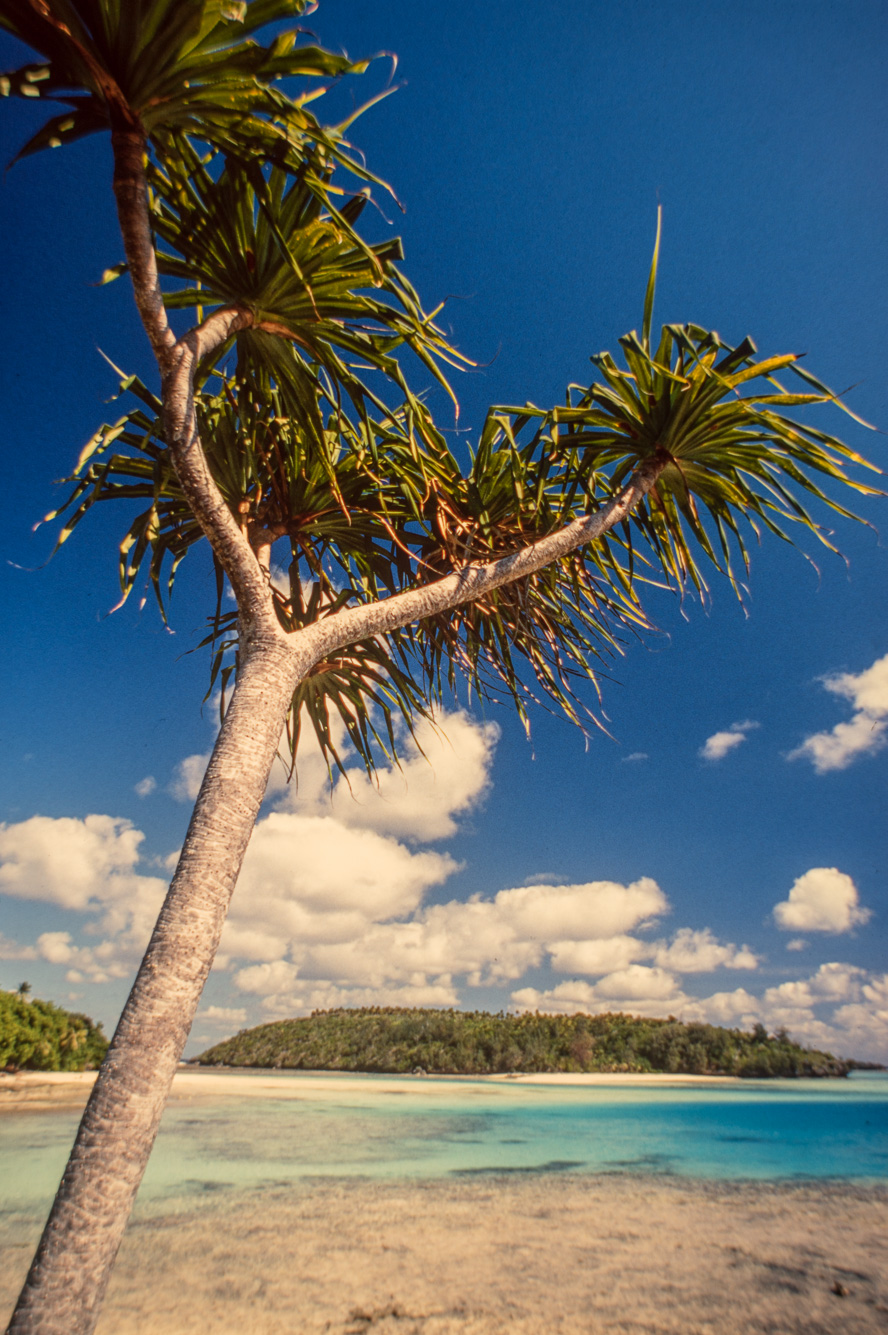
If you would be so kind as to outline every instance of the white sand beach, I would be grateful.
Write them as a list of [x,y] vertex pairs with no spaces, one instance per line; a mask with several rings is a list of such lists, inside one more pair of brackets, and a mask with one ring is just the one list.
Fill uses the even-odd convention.
[[[249,1096],[296,1098],[328,1093],[349,1094],[364,1091],[366,1077],[344,1072],[284,1072],[280,1073],[246,1072],[225,1068],[183,1066],[174,1077],[171,1099],[189,1099],[202,1096]],[[0,1111],[31,1107],[73,1106],[86,1103],[96,1072],[58,1073],[22,1071],[14,1074],[0,1074]],[[737,1077],[622,1073],[533,1073],[535,1074],[446,1077],[455,1081],[489,1083],[494,1086],[505,1084],[526,1084],[611,1087],[668,1085],[675,1087],[743,1084]],[[374,1088],[381,1093],[409,1092],[421,1096],[425,1084],[432,1089],[422,1076],[380,1076],[374,1078]]]

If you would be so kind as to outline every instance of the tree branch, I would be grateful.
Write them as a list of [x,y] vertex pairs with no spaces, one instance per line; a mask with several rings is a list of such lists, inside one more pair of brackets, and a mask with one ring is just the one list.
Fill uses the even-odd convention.
[[194,372],[201,359],[211,353],[232,334],[252,324],[252,314],[239,308],[227,307],[216,311],[176,343],[162,382],[164,433],[177,476],[192,512],[206,535],[234,591],[243,625],[280,639],[285,635],[274,611],[268,576],[224,498],[210,471],[200,438],[194,402]]
[[145,167],[146,140],[140,128],[124,122],[111,129],[114,158],[113,184],[122,236],[137,308],[161,372],[164,432],[176,474],[191,508],[208,539],[234,591],[244,626],[280,637],[284,634],[275,614],[267,577],[211,474],[200,440],[194,404],[194,372],[199,363],[235,332],[252,324],[252,313],[233,307],[216,310],[201,324],[177,341],[168,319],[159,280],[148,206]]
[[112,128],[111,140],[114,159],[113,187],[126,258],[133,287],[136,304],[144,327],[162,372],[168,369],[176,344],[176,338],[169,324],[160,286],[147,203],[147,185],[145,173],[146,140],[141,129],[125,125]]
[[301,650],[309,644],[312,664],[341,648],[374,635],[384,634],[397,628],[475,600],[486,592],[534,573],[580,546],[596,539],[627,517],[654,486],[669,461],[665,452],[658,452],[638,466],[622,492],[593,514],[585,516],[509,555],[487,562],[474,562],[433,582],[377,602],[344,609],[330,617],[294,633],[302,641]]

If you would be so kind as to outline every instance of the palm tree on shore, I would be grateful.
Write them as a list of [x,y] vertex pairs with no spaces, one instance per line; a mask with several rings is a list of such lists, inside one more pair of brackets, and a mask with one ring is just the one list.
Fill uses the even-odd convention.
[[[283,732],[294,753],[306,718],[330,751],[329,710],[338,710],[366,763],[394,741],[393,715],[417,718],[462,672],[482,694],[509,690],[521,711],[537,693],[579,720],[578,683],[595,680],[597,659],[646,622],[641,600],[645,578],[702,587],[706,561],[735,581],[746,557],[744,526],[789,535],[793,527],[829,542],[801,501],[805,496],[847,514],[819,483],[873,491],[847,472],[864,461],[836,437],[786,417],[787,409],[837,401],[789,355],[759,360],[749,339],[733,349],[698,325],[671,325],[651,336],[659,235],[640,330],[621,339],[624,367],[606,353],[594,359],[599,380],[569,389],[560,407],[492,407],[467,466],[452,452],[403,368],[409,355],[445,384],[444,367],[461,362],[398,268],[397,245],[369,246],[356,229],[369,174],[346,140],[347,126],[322,127],[303,97],[282,92],[281,79],[330,80],[364,67],[281,32],[262,45],[255,34],[310,7],[302,0],[0,0],[0,23],[40,56],[0,82],[6,94],[61,100],[64,106],[22,153],[110,130],[124,264],[157,365],[160,393],[126,376],[141,405],[95,435],[78,467],[63,537],[99,502],[144,502],[121,547],[123,596],[146,574],[162,601],[179,561],[205,541],[238,606],[233,618],[216,608],[209,621],[214,670],[234,684],[170,889],[87,1110],[9,1331],[87,1335],[93,1327],[208,971]],[[803,375],[802,392],[788,394],[774,378],[785,370]],[[170,309],[194,311],[194,325],[179,335],[168,317]],[[285,588],[272,575],[283,550],[290,570]],[[336,169],[351,172],[352,191],[343,196]],[[374,737],[373,706],[385,724]]]

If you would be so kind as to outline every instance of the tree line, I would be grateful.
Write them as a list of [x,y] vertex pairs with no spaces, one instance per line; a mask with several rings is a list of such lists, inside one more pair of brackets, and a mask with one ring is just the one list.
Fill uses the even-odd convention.
[[794,1043],[783,1029],[770,1036],[760,1023],[750,1032],[699,1023],[684,1023],[672,1017],[657,1019],[617,1013],[593,1016],[444,1010],[372,1007],[315,1011],[309,1017],[273,1022],[244,1031],[202,1053],[195,1061],[202,1065],[283,1069],[475,1075],[541,1072],[622,1072],[741,1076],[745,1078],[846,1076],[852,1064]]

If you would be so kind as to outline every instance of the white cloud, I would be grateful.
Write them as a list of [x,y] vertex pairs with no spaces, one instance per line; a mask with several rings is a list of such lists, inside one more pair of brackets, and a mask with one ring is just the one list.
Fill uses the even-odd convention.
[[370,988],[344,987],[330,981],[316,981],[288,994],[268,995],[261,1003],[266,1019],[270,1020],[308,1014],[313,1011],[347,1007],[383,1006],[449,1008],[459,1005],[459,997],[452,986],[434,984],[417,986],[411,985]]
[[107,939],[91,947],[77,947],[67,932],[43,932],[36,944],[37,957],[52,963],[68,964],[97,983],[129,974],[143,951],[164,895],[165,881],[136,871],[144,835],[128,821],[103,815],[88,815],[84,820],[36,816],[18,824],[0,826],[0,892],[22,899],[54,904],[61,908],[91,915],[87,928],[93,935],[105,934]]
[[511,993],[512,1004],[519,1010],[538,1010],[563,1014],[623,1012],[660,1017],[666,1011],[674,1012],[686,999],[672,976],[665,970],[630,964],[626,969],[616,971],[593,984],[580,980],[569,980],[543,992],[529,986]]
[[658,946],[653,957],[657,964],[680,973],[710,972],[720,967],[735,969],[755,969],[758,965],[758,958],[744,945],[738,949],[733,943],[727,944],[719,942],[709,929],[695,931],[689,928],[682,928],[677,932],[669,945],[662,943]]
[[227,1026],[242,1025],[247,1021],[247,1010],[242,1007],[223,1007],[215,1005],[210,1005],[201,1009],[197,1014],[196,1021],[216,1023]]
[[37,952],[33,946],[24,945],[9,938],[0,933],[0,960],[14,961],[19,960],[33,960],[37,958]]
[[640,752],[634,752],[621,758],[623,763],[632,763],[644,761],[650,758],[649,757],[648,753]]
[[333,815],[346,825],[366,828],[423,843],[452,836],[458,830],[455,817],[464,815],[478,804],[489,786],[489,772],[499,729],[493,723],[479,724],[460,711],[438,717],[436,728],[429,721],[420,722],[416,734],[417,745],[410,739],[403,764],[380,769],[376,783],[362,772],[352,771],[349,784],[340,777],[332,796]]
[[157,782],[155,778],[149,775],[144,778],[134,785],[134,790],[141,799],[149,796],[157,789]]
[[[700,998],[686,994],[681,978],[722,969],[755,969],[759,961],[747,947],[720,941],[709,928],[682,927],[663,940],[644,939],[645,930],[670,909],[665,894],[649,876],[627,884],[599,879],[563,884],[554,871],[491,895],[427,904],[428,894],[459,868],[450,855],[414,846],[449,834],[487,791],[495,731],[460,715],[444,719],[448,739],[424,736],[433,766],[408,746],[403,770],[382,770],[379,791],[358,775],[355,801],[341,781],[331,794],[323,759],[311,749],[302,758],[298,793],[275,778],[267,811],[258,822],[225,930],[219,966],[229,970],[237,1004],[208,1006],[201,1014],[210,1027],[235,1029],[255,1020],[257,1008],[268,1019],[337,1006],[390,1005],[455,1006],[466,1001],[462,988],[511,985],[514,1005],[566,1013],[617,1011],[748,1026],[758,1019],[773,1029],[783,1024],[799,1039],[861,1057],[886,1054],[886,984],[854,966],[831,962],[805,978],[778,983],[758,998],[741,988]],[[85,936],[48,926],[32,946],[0,939],[0,958],[35,959],[59,969],[70,982],[103,982],[130,974],[146,942],[165,888],[161,878],[142,874],[139,858],[144,835],[125,820],[93,815],[84,820],[39,818],[0,828],[0,891],[81,914]],[[774,917],[794,931],[846,931],[868,917],[849,876],[821,867],[801,876]],[[193,793],[207,759],[196,755],[179,767],[179,780]],[[565,979],[550,988],[525,986],[530,970],[550,967]]]
[[71,934],[65,930],[41,933],[36,942],[38,957],[48,963],[67,967],[65,975],[68,982],[79,983],[85,980],[98,984],[129,976],[147,941],[147,936],[134,939],[132,931],[115,940],[107,940],[94,947],[82,947],[74,943]]
[[444,881],[459,865],[445,854],[412,851],[395,840],[365,829],[350,829],[331,818],[274,812],[257,823],[223,933],[219,961],[222,967],[232,959],[275,961],[292,952],[301,963],[317,945],[363,940],[374,922],[408,914],[418,908],[427,889]]
[[786,930],[810,932],[821,931],[839,934],[850,931],[854,926],[864,924],[871,916],[870,910],[859,906],[857,889],[851,877],[835,868],[813,868],[795,880],[787,900],[775,905],[773,913],[777,925]]
[[555,941],[548,946],[553,968],[560,973],[577,973],[589,975],[598,975],[624,968],[650,953],[650,945],[627,935],[623,934],[614,937],[598,940],[566,941]]
[[717,761],[722,759],[746,740],[745,734],[739,732],[721,731],[710,736],[698,753],[702,759],[713,761]]
[[36,816],[18,824],[0,826],[0,892],[19,898],[54,903],[64,908],[82,911],[99,906],[110,908],[116,903],[157,890],[163,883],[156,878],[147,878],[134,873],[144,835],[127,820],[102,815],[88,815],[85,820]]
[[727,731],[719,731],[709,737],[697,754],[704,760],[715,762],[721,760],[745,741],[748,732],[758,728],[759,724],[751,720],[747,720],[732,724]]
[[804,758],[810,760],[818,774],[845,769],[858,757],[879,751],[888,740],[888,653],[859,674],[844,673],[825,678],[823,684],[828,691],[852,702],[855,711],[850,721],[840,722],[831,731],[816,733],[805,739],[800,746],[789,754],[788,759]]
[[823,1003],[856,1002],[862,999],[864,982],[867,977],[866,971],[859,967],[837,962],[829,962],[820,966],[816,973],[805,979],[791,980],[767,989],[763,998],[764,1005],[773,1011],[783,1013],[794,1010],[807,1010]]
[[239,971],[235,976],[236,985],[243,991],[262,996],[268,996],[281,993],[292,988],[298,978],[298,969],[284,960],[278,960],[248,967]]
[[210,758],[210,753],[192,754],[184,759],[176,766],[173,778],[168,787],[168,792],[178,801],[185,803],[195,801],[198,795],[205,771]]
[[681,1012],[683,1020],[703,1022],[721,1026],[749,1028],[761,1018],[762,1004],[760,1000],[741,987],[730,992],[724,991],[715,993],[704,999],[689,999],[683,1004]]
[[759,959],[745,946],[738,948],[732,943],[720,943],[708,928],[697,931],[684,927],[676,932],[671,942],[645,942],[624,934],[603,940],[558,941],[548,946],[553,967],[560,973],[603,974],[625,969],[627,965],[642,960],[651,960],[657,966],[675,973],[695,973],[710,972],[718,968],[755,969]]
[[[501,891],[490,900],[477,895],[466,901],[452,901],[423,908],[417,903],[408,921],[381,921],[385,916],[406,918],[407,912],[378,910],[375,921],[357,922],[346,913],[318,913],[313,922],[315,935],[292,933],[289,946],[292,966],[283,960],[287,910],[292,916],[297,906],[277,907],[276,963],[266,962],[238,974],[238,987],[268,994],[291,988],[297,966],[300,978],[331,979],[350,986],[433,985],[452,990],[452,976],[464,976],[471,986],[514,980],[539,963],[546,948],[565,961],[569,953],[600,965],[599,972],[612,972],[617,965],[654,948],[633,941],[618,929],[635,927],[668,907],[664,896],[654,882],[646,878],[627,887],[608,881],[569,886],[533,886]],[[244,939],[223,938],[223,947],[229,955],[244,952]],[[234,931],[243,926],[233,913]],[[423,855],[409,854],[413,866]],[[364,830],[363,836],[382,840]],[[345,905],[354,914],[356,905]]]
[[809,942],[801,938],[794,938],[786,943],[786,950],[796,952],[804,950],[808,948]]
[[663,968],[633,964],[624,969],[613,972],[598,980],[594,986],[595,993],[599,998],[618,999],[622,1001],[637,1000],[657,1000],[666,1001],[676,996],[678,990],[675,977]]
[[815,974],[809,978],[808,983],[813,996],[819,1000],[829,1001],[851,999],[858,999],[867,973],[860,967],[838,962],[828,962],[821,965]]
[[668,911],[670,905],[654,879],[643,877],[627,886],[609,881],[594,881],[581,884],[524,886],[499,892],[493,901],[499,913],[506,915],[517,932],[528,939],[542,942],[599,940],[621,935]]

